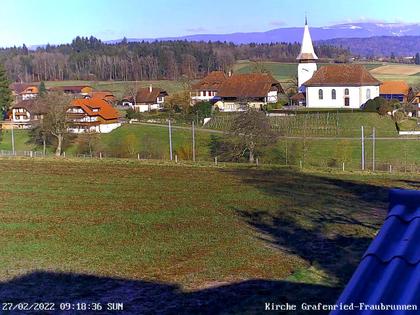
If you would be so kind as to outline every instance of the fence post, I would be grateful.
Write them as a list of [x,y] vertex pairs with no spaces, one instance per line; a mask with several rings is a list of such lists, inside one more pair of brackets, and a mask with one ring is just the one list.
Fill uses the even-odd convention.
[[392,166],[393,165],[389,164],[389,173],[392,173]]
[[176,153],[175,156],[175,163],[178,163],[178,157]]
[[63,155],[63,157],[66,157],[66,154],[64,150]]
[[192,122],[192,152],[193,162],[197,161],[196,160],[195,142],[195,124],[193,120]]
[[342,170],[344,173],[345,169],[345,162],[343,162],[342,165]]
[[99,152],[99,156],[101,160],[102,158],[102,152]]
[[372,171],[375,172],[375,144],[376,138],[375,131],[375,127],[373,127],[372,134]]
[[365,169],[365,154],[364,137],[364,128],[365,127],[361,126],[361,168],[363,172]]
[[30,156],[32,159],[33,155],[33,151],[30,151]]
[[173,153],[172,149],[173,151],[172,144],[172,134],[171,121],[169,118],[168,125],[169,139],[170,159],[172,162],[173,158]]
[[218,164],[218,160],[217,156],[215,156],[214,160],[216,167]]
[[256,161],[256,166],[259,166],[259,158],[257,156]]
[[138,152],[137,157],[137,159],[140,160],[140,154]]

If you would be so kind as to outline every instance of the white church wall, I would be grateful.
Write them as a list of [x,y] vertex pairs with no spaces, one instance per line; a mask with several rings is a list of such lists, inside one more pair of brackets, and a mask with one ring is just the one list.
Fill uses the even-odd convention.
[[299,88],[301,88],[303,83],[310,79],[317,70],[317,65],[314,61],[313,63],[299,63],[298,66],[298,84]]
[[[316,108],[351,108],[356,109],[361,107],[369,98],[367,98],[367,90],[370,89],[370,99],[372,99],[379,95],[379,86],[364,86],[360,87],[306,87],[306,99],[307,97],[306,105],[307,107]],[[319,90],[322,89],[323,93],[323,100],[319,99]],[[336,97],[334,100],[332,97],[332,90],[335,89],[336,93]],[[349,99],[349,106],[345,106],[345,99],[347,96]],[[345,89],[349,90],[348,96],[345,95]]]

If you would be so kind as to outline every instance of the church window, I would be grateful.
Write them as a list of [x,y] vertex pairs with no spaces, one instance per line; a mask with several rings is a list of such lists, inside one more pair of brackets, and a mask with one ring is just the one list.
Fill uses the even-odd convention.
[[347,97],[349,94],[349,90],[347,87],[344,91],[344,93]]
[[332,89],[331,93],[331,97],[334,101],[336,98],[336,90],[334,89]]
[[366,91],[366,98],[369,99],[371,98],[371,91],[372,90],[368,89]]
[[321,89],[320,88],[318,92],[319,96],[319,100],[323,100],[323,90]]

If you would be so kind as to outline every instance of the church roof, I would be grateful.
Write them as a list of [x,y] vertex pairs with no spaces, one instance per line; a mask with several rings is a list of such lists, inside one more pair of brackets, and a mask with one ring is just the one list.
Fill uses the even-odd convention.
[[311,79],[310,79],[302,84],[307,87],[314,86],[356,86],[375,85],[379,85],[382,83],[375,78],[369,73],[365,67],[359,64],[337,64],[333,65],[327,65],[323,66],[318,70],[314,74]]
[[300,53],[296,59],[299,60],[314,60],[318,59],[317,55],[315,54],[308,26],[306,20],[304,30],[302,42],[301,49]]

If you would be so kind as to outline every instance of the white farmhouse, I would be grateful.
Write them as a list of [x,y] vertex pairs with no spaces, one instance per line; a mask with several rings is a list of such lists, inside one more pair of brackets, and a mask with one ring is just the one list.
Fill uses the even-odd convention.
[[192,85],[191,98],[191,102],[194,104],[198,102],[214,102],[218,100],[217,96],[219,91],[220,87],[227,78],[227,75],[222,71],[213,71],[204,78],[198,82]]
[[368,100],[379,96],[379,87],[381,83],[369,73],[365,67],[359,64],[335,64],[322,66],[318,71],[316,61],[318,58],[315,54],[308,27],[306,20],[300,53],[296,59],[299,60],[298,71],[298,79],[299,91],[306,97],[306,107],[315,108],[361,108]]
[[148,87],[138,89],[135,97],[129,96],[123,98],[122,103],[123,106],[128,106],[132,107],[135,111],[142,112],[147,112],[153,110],[159,110],[163,109],[164,101],[165,103],[165,97],[169,95],[164,89],[152,87],[151,85]]

